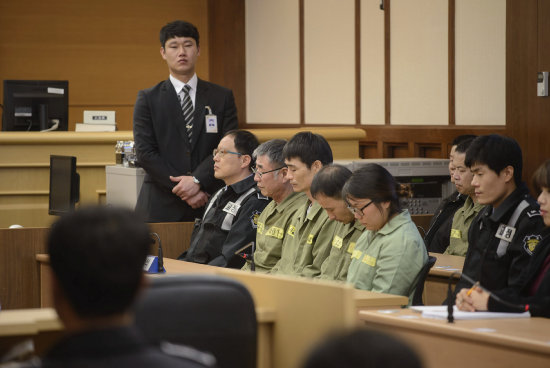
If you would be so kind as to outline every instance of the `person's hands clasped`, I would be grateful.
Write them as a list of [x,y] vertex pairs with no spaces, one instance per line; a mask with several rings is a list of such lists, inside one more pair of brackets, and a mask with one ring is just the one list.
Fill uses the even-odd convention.
[[206,192],[202,191],[199,191],[198,193],[191,197],[186,200],[187,203],[194,209],[200,208],[201,207],[205,205],[208,201],[210,196]]
[[485,291],[481,288],[476,286],[472,289],[463,289],[457,294],[455,303],[458,309],[464,311],[468,311],[472,312],[476,311],[485,311],[488,309],[488,305],[489,293]]
[[173,193],[182,199],[186,201],[199,193],[200,189],[200,185],[194,182],[192,176],[180,176],[176,177],[170,176],[170,181],[178,183],[172,190]]

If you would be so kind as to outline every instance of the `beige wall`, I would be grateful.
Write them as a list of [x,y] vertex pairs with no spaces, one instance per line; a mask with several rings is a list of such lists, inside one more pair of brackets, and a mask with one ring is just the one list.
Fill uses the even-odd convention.
[[[391,60],[391,123],[409,125],[449,125],[448,41],[448,0],[391,0]],[[247,0],[246,5],[247,42],[246,46],[248,123],[267,122],[299,123],[298,93],[299,65],[299,0]],[[354,124],[356,119],[355,102],[355,2],[351,0],[304,0],[304,107],[306,124]],[[455,2],[455,83],[456,125],[505,125],[505,42],[506,2],[502,0],[461,0]],[[379,9],[380,0],[361,0],[360,5],[360,71],[361,115],[359,120],[363,124],[383,124],[385,111],[384,94],[384,12]],[[268,98],[259,99],[259,90],[270,89]],[[282,116],[279,106],[289,106],[292,112]],[[279,63],[281,48],[286,57]]]

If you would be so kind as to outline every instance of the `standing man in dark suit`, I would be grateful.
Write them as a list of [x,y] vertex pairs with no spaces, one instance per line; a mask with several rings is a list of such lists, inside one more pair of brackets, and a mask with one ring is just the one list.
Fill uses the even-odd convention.
[[238,128],[236,108],[232,91],[223,87],[198,79],[195,72],[195,64],[200,53],[198,29],[188,22],[178,20],[167,24],[160,30],[161,55],[167,63],[170,74],[169,79],[138,93],[134,111],[134,137],[139,165],[144,168],[147,174],[137,201],[136,210],[145,216],[147,222],[163,222],[192,221],[203,214],[203,207],[210,195],[223,185],[223,182],[214,178],[212,153],[225,133]]

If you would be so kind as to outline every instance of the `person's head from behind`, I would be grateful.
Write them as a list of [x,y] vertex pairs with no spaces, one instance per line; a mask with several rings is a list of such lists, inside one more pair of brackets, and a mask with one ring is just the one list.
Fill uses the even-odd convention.
[[472,185],[474,188],[476,198],[479,203],[498,207],[506,197],[510,195],[521,182],[522,172],[522,152],[520,147],[516,141],[512,138],[494,134],[477,137],[471,144],[466,153],[465,164],[469,167],[473,174]]
[[455,169],[453,176],[455,185],[458,192],[464,195],[470,196],[475,200],[474,192],[474,188],[471,183],[473,178],[473,174],[470,169],[470,168],[465,165],[466,152],[469,147],[475,138],[471,138],[463,141],[459,143],[456,147],[452,161]]
[[312,180],[316,173],[325,165],[331,164],[333,161],[332,151],[329,144],[323,136],[309,132],[300,132],[293,136],[287,143],[283,151],[285,162],[288,167],[288,176],[293,188],[294,192],[304,192],[308,194]]
[[422,368],[422,363],[418,355],[412,348],[402,341],[398,339],[381,332],[371,330],[357,329],[349,332],[334,334],[326,338],[320,343],[316,345],[306,358],[302,368]]
[[533,176],[533,185],[535,189],[539,194],[537,200],[540,206],[540,211],[546,226],[550,226],[550,160],[546,160],[542,165],[538,167]]
[[466,140],[470,140],[476,137],[475,135],[470,134],[466,134],[464,135],[460,135],[454,138],[451,143],[451,147],[449,155],[449,165],[450,179],[454,184],[454,175],[455,167],[453,161],[457,146],[462,142]]
[[356,219],[364,225],[366,229],[376,231],[380,229],[397,213],[401,211],[399,200],[399,196],[402,189],[391,174],[384,168],[377,164],[368,164],[354,171],[344,186],[343,191],[343,195],[350,209],[353,213]]
[[127,314],[143,282],[143,266],[152,242],[148,228],[132,210],[109,207],[92,207],[81,209],[62,217],[51,226],[47,244],[51,267],[53,271],[54,300],[57,311],[69,330],[72,327],[70,323],[75,320],[94,320],[121,317]]
[[349,169],[341,165],[332,164],[322,167],[315,176],[312,182],[310,190],[312,196],[327,213],[330,219],[345,223],[351,223],[354,219],[354,215],[348,210],[347,205],[342,196],[342,190],[347,180],[351,177],[352,173]]
[[167,24],[161,29],[159,38],[160,38],[161,47],[160,49],[161,55],[166,62],[172,75],[177,78],[179,77],[186,82],[192,77],[195,72],[195,66],[197,59],[200,54],[199,39],[199,33],[196,27],[192,24],[185,21],[177,20]]
[[279,204],[292,189],[287,177],[287,173],[288,169],[284,161],[283,152],[286,140],[280,139],[273,139],[259,145],[255,150],[253,154],[256,163],[254,172],[255,174],[254,178],[258,187],[263,195],[272,198]]
[[255,163],[253,156],[254,150],[260,145],[255,135],[245,130],[233,130],[226,133],[213,153],[214,165],[214,176],[224,181],[226,185],[231,185],[242,180],[251,174]]

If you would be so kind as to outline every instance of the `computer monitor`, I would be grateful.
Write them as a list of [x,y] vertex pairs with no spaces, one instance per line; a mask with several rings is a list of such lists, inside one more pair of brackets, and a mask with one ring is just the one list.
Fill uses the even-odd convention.
[[49,202],[49,208],[48,213],[51,215],[61,215],[73,211],[77,202],[79,201],[80,179],[79,175],[76,171],[76,157],[70,156],[64,156],[50,155],[50,179]]
[[58,81],[34,80],[4,80],[3,91],[3,108],[2,131],[23,131],[68,130],[68,81],[56,80]]

